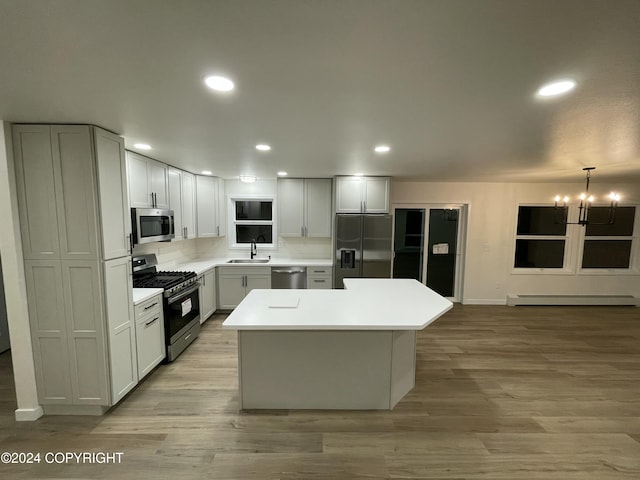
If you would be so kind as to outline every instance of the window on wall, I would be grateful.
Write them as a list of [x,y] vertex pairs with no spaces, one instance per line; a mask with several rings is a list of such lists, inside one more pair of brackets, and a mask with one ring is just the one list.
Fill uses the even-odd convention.
[[254,241],[258,244],[265,244],[273,247],[273,232],[274,228],[273,211],[273,200],[269,199],[234,199],[233,204],[234,212],[233,229],[235,236],[235,244],[249,244]]
[[[610,225],[598,225],[590,224],[585,227],[581,263],[582,269],[629,269],[631,265],[635,227],[636,207],[617,207],[615,215],[615,222]],[[596,223],[607,223],[609,216],[609,207],[594,207],[589,208],[589,221]]]
[[549,268],[560,269],[564,268],[567,238],[566,233],[566,211],[562,209],[558,210],[553,207],[541,206],[519,206],[518,214],[514,268]]

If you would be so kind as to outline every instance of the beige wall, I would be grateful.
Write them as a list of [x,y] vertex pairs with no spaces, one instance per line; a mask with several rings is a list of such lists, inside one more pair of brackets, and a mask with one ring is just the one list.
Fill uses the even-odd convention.
[[[640,290],[640,261],[639,240],[635,246],[635,272],[626,275],[614,274],[585,275],[573,272],[566,274],[516,274],[512,269],[515,246],[515,235],[518,204],[552,204],[555,194],[580,192],[584,187],[583,183],[562,184],[466,183],[399,182],[392,183],[392,205],[447,204],[464,204],[468,206],[468,215],[463,290],[463,303],[477,303],[498,304],[505,303],[507,295],[514,294],[624,294],[637,295]],[[640,186],[635,184],[614,184],[599,180],[595,174],[591,189],[597,195],[613,190],[623,193],[623,203],[640,204]],[[598,190],[599,185],[607,188],[606,192]],[[579,226],[568,226],[573,229],[584,228]],[[636,225],[636,231],[640,231],[640,225]]]

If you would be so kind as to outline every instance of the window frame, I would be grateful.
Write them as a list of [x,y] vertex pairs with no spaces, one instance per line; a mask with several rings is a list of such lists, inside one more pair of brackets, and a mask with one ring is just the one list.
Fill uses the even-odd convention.
[[[636,275],[640,272],[639,249],[639,243],[638,238],[640,230],[639,224],[640,222],[640,208],[638,205],[627,204],[623,205],[618,205],[618,207],[635,207],[635,211],[632,235],[628,236],[608,236],[598,235],[586,236],[586,227],[580,227],[578,243],[577,262],[577,273],[584,275]],[[631,248],[628,268],[582,268],[585,240],[631,240]],[[608,207],[608,204],[596,204],[592,207]]]
[[[575,273],[571,267],[573,263],[574,253],[574,249],[571,241],[573,225],[566,225],[566,227],[564,235],[536,235],[528,234],[524,235],[518,234],[518,217],[521,207],[543,207],[554,208],[554,204],[544,203],[539,203],[526,202],[516,204],[514,227],[513,226],[514,235],[511,258],[511,274],[536,275],[569,275]],[[564,240],[564,250],[563,263],[562,267],[515,267],[517,240]],[[567,214],[568,219],[572,218],[573,208],[569,207]]]
[[[236,233],[236,225],[272,225],[272,243],[257,243],[258,249],[275,250],[277,247],[277,211],[276,196],[273,194],[236,194],[228,196],[228,216],[228,249],[246,250],[251,246],[246,243],[238,243]],[[271,202],[272,220],[236,220],[236,201],[256,201]]]

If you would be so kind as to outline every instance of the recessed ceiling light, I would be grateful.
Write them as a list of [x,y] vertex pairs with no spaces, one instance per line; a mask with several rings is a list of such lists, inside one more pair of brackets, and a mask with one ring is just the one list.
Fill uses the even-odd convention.
[[216,91],[223,92],[227,92],[233,90],[235,86],[233,82],[229,79],[225,77],[219,76],[209,76],[204,79],[206,85],[210,88]]
[[286,176],[289,174],[285,171],[280,171],[276,173],[278,174],[276,175],[281,176]]
[[256,181],[257,179],[257,177],[256,176],[246,175],[240,175],[239,178],[241,182],[248,183],[252,183]]
[[136,143],[135,145],[134,143],[134,148],[136,148],[142,150],[149,150],[153,148],[150,145],[142,143]]
[[566,79],[568,80],[562,80],[549,83],[544,85],[538,90],[537,95],[544,97],[560,95],[568,92],[574,89],[576,85],[575,81]]
[[259,144],[255,146],[256,149],[262,151],[267,151],[271,150],[271,146],[270,146],[266,144]]
[[212,175],[212,172],[207,170],[205,170],[201,172],[203,175]]
[[354,176],[359,177],[363,176],[363,173],[355,173]]
[[390,147],[386,145],[379,145],[374,148],[374,150],[375,152],[380,153],[386,153],[390,151]]

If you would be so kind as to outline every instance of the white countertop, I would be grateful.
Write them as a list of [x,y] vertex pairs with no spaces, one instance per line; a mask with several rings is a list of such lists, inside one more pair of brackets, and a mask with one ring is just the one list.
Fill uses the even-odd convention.
[[133,288],[133,302],[135,306],[155,296],[164,292],[164,289],[160,288]]
[[[332,259],[301,259],[273,258],[265,263],[236,263],[238,264],[226,263],[232,258],[209,258],[211,259],[194,260],[187,263],[174,265],[159,265],[157,270],[193,271],[199,275],[219,266],[232,267],[245,267],[300,266],[314,266],[333,267]],[[233,258],[246,258],[240,255]],[[257,258],[265,258],[261,256]]]
[[451,302],[415,280],[407,279],[344,279],[346,290],[252,290],[223,323],[224,328],[243,330],[421,330],[454,306]]

